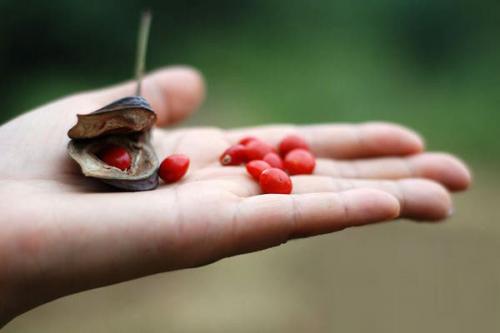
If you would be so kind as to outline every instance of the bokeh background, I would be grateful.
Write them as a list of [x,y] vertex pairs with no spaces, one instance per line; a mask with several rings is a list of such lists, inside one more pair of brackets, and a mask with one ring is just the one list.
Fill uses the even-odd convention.
[[337,0],[171,1],[100,1],[86,0],[18,1],[0,0],[0,124],[44,102],[75,92],[111,84],[132,77],[139,12],[148,6],[154,13],[147,67],[151,69],[170,64],[189,64],[199,68],[207,78],[209,96],[203,108],[187,125],[243,126],[275,122],[311,123],[386,120],[408,125],[425,135],[429,149],[450,151],[470,162],[476,178],[472,191],[457,196],[456,215],[447,223],[439,225],[418,225],[404,221],[347,231],[307,240],[294,241],[284,246],[258,253],[227,259],[207,267],[164,274],[64,298],[19,317],[5,328],[4,332],[285,332],[500,332],[500,179],[499,135],[500,111],[500,2],[493,0],[460,1],[432,0],[388,0],[366,1]]

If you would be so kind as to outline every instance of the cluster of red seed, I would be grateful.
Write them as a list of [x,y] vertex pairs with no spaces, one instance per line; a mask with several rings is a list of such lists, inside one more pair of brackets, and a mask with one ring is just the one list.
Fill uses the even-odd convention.
[[[254,137],[246,137],[240,140],[237,144],[230,147],[220,156],[220,163],[224,166],[232,166],[246,164],[246,169],[250,176],[259,183],[263,193],[290,194],[292,190],[292,183],[289,175],[309,174],[313,173],[316,164],[314,155],[310,152],[307,144],[304,139],[296,135],[288,135],[280,142],[277,149],[271,145]],[[174,154],[165,158],[160,165],[158,172],[160,178],[166,183],[172,183],[178,181],[186,174],[190,162],[187,156],[180,154]],[[124,171],[130,168],[132,161],[130,154],[125,148],[110,144],[98,153],[98,157],[107,164]]]
[[290,194],[292,190],[292,183],[289,175],[310,174],[313,172],[316,164],[314,155],[309,151],[309,147],[303,138],[296,135],[288,135],[279,144],[277,150],[271,145],[254,137],[244,137],[237,144],[230,147],[221,155],[220,162],[223,166],[238,165],[246,163],[246,171],[259,183],[263,193]]
[[[166,183],[172,183],[181,179],[186,173],[188,169],[190,161],[187,156],[180,154],[174,154],[165,158],[160,165],[158,172],[160,178]],[[123,147],[115,145],[109,145],[105,147],[98,153],[98,157],[107,164],[123,171],[128,170],[132,164],[132,159],[128,151]]]

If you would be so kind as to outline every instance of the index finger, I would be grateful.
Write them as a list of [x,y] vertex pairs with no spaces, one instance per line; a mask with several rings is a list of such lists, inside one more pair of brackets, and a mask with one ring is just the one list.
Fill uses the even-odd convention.
[[401,156],[419,153],[424,149],[423,139],[413,131],[397,124],[377,122],[359,124],[332,124],[297,126],[293,125],[279,125],[237,129],[228,132],[228,139],[234,143],[245,136],[255,136],[276,146],[284,136],[291,134],[302,136],[310,145],[312,150],[317,156],[322,157],[345,159],[380,156]]

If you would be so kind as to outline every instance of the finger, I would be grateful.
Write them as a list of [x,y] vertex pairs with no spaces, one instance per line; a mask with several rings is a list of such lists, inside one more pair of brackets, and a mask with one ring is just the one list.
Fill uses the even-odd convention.
[[424,153],[404,158],[388,158],[368,159],[353,161],[338,161],[323,159],[318,159],[315,173],[319,175],[323,175],[335,177],[352,178],[387,179],[418,178],[426,178],[439,182],[452,191],[456,191],[465,190],[471,184],[471,175],[465,164],[460,160],[452,155],[441,153]]
[[293,178],[294,193],[329,192],[340,192],[352,189],[377,189],[389,193],[398,199],[401,207],[401,216],[417,220],[422,220],[435,221],[444,219],[449,216],[452,206],[452,202],[448,191],[435,182],[419,179],[408,179],[396,181],[351,180],[338,179],[334,179],[330,177],[316,176],[297,176]]
[[399,215],[399,203],[394,197],[381,191],[366,189],[360,189],[338,193],[318,193],[283,195],[263,195],[251,197],[243,200],[240,205],[232,227],[234,235],[231,250],[232,254],[253,251],[284,243],[289,239],[309,236],[337,231],[348,227],[364,225],[393,219]]
[[243,137],[249,135],[258,137],[276,146],[282,138],[289,134],[296,134],[304,137],[315,154],[320,157],[347,159],[376,156],[398,155],[405,155],[414,154],[422,151],[425,146],[420,136],[411,130],[395,124],[385,123],[367,123],[358,125],[348,124],[296,126],[287,125],[258,127],[233,130],[228,133],[229,138],[232,142],[236,142]]
[[[203,79],[200,73],[192,68],[191,67],[171,67],[155,71],[145,77],[142,84],[142,94],[151,105],[158,117],[157,125],[162,126],[174,123],[185,118],[198,108],[204,98],[205,92],[205,87]],[[87,100],[94,105],[93,109],[85,110],[78,110],[78,113],[85,113],[90,112],[116,100],[123,97],[135,95],[136,82],[131,81],[112,87],[83,94],[78,96]]]

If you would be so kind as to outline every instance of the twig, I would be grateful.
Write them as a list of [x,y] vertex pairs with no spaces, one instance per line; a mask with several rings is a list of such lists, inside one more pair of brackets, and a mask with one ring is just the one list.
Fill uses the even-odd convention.
[[136,93],[137,97],[141,95],[141,91],[142,81],[144,73],[147,47],[152,16],[150,11],[148,10],[143,13],[141,18],[137,43],[136,65],[135,70],[135,75],[137,83]]

